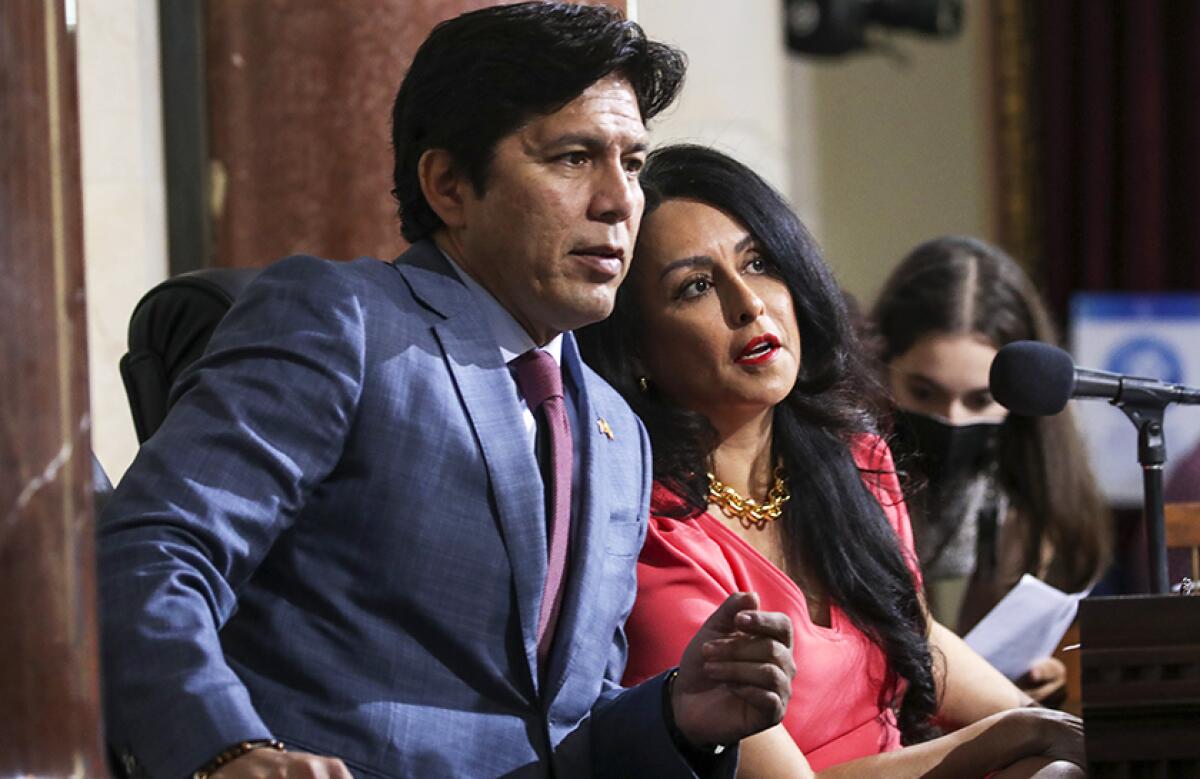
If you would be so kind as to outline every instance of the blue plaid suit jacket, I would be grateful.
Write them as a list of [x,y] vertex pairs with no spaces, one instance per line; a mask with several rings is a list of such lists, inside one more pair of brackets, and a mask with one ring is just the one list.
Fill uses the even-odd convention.
[[432,243],[419,243],[393,263],[365,259],[343,264],[296,256],[273,265],[250,287],[221,324],[202,360],[177,383],[177,401],[160,431],[145,444],[102,515],[98,530],[106,736],[127,770],[157,777],[186,776],[233,742],[274,736],[296,749],[342,758],[358,777],[693,776],[668,739],[661,712],[662,677],[630,690],[618,686],[625,660],[623,625],[635,595],[635,562],[644,536],[651,476],[649,445],[643,428],[620,398],[581,362],[571,336],[564,339],[563,370],[576,389],[583,490],[573,529],[568,585],[548,668],[537,669],[535,628],[546,565],[545,503],[539,470],[522,425],[516,390],[489,331],[461,282]]

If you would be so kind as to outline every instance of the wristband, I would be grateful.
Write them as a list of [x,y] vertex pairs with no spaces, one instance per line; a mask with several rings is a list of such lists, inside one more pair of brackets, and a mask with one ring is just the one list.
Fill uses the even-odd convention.
[[681,755],[692,765],[705,764],[723,753],[727,748],[723,745],[697,746],[692,744],[678,728],[675,721],[672,700],[672,693],[675,680],[679,673],[677,666],[668,673],[663,688],[663,717],[667,730],[672,742]]

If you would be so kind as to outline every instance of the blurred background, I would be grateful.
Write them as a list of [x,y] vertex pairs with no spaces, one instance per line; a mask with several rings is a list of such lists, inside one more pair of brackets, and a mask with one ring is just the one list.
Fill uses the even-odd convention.
[[[412,51],[435,21],[487,3],[443,0],[359,0],[337,4],[316,0],[172,0],[78,0],[78,58],[89,363],[94,451],[115,482],[132,460],[137,444],[118,368],[132,307],[146,290],[170,274],[213,265],[260,265],[295,251],[343,259],[365,254],[389,259],[403,250],[390,194],[389,104]],[[939,37],[870,21],[870,2],[781,3],[776,0],[630,0],[624,7],[651,35],[683,47],[692,63],[681,102],[652,126],[654,142],[685,140],[716,145],[749,163],[787,195],[824,247],[844,286],[868,302],[893,263],[918,241],[947,231],[999,238],[996,16],[1020,13],[1022,4],[995,0],[910,3],[916,16],[941,6],[958,10],[959,18]],[[794,43],[810,49],[851,45],[843,54],[813,55],[788,46],[788,20],[809,25],[793,32]],[[1019,47],[1006,55],[1028,59],[1029,52]]]
[[[1081,290],[1195,290],[1200,288],[1200,222],[1192,214],[1200,185],[1200,4],[1184,0],[630,0],[622,5],[651,35],[682,46],[692,62],[681,102],[652,126],[655,142],[682,140],[714,144],[751,164],[787,195],[820,242],[844,286],[867,306],[893,264],[918,241],[946,233],[972,234],[999,244],[1031,270],[1065,330],[1071,293]],[[170,274],[213,265],[260,265],[295,251],[342,259],[366,254],[390,259],[402,249],[390,194],[389,104],[409,56],[432,24],[484,0],[353,0],[209,0],[76,0],[90,391],[94,450],[116,480],[137,448],[118,368],[130,312],[142,293]]]

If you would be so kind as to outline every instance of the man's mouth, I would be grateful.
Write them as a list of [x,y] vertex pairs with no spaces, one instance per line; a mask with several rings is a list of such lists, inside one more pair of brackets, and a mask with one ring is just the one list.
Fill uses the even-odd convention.
[[613,277],[620,275],[624,264],[625,251],[623,247],[607,244],[599,244],[572,249],[571,254],[582,260],[594,270],[606,276]]
[[752,338],[742,349],[735,361],[739,364],[746,365],[756,365],[765,363],[771,360],[779,353],[781,345],[778,337],[770,333]]

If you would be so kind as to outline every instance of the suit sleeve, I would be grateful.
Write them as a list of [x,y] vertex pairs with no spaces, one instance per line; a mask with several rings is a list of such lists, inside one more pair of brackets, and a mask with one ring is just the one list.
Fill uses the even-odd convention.
[[273,265],[249,288],[218,328],[205,356],[175,386],[176,403],[159,431],[145,444],[100,517],[98,532],[99,593],[107,738],[126,766],[156,777],[186,776],[232,743],[271,735],[253,706],[247,690],[225,662],[217,632],[237,608],[237,593],[277,539],[295,520],[312,488],[335,466],[354,415],[363,374],[365,344],[362,314],[350,286],[333,264],[308,258],[293,258]]
[[[615,635],[605,679],[605,690],[593,708],[591,717],[592,751],[596,775],[599,779],[638,776],[693,778],[699,776],[677,750],[667,730],[663,709],[664,687],[668,669],[632,687],[623,688],[618,685],[625,671],[628,647],[623,620]],[[639,422],[641,432],[643,480],[640,516],[648,518],[653,472],[648,437]],[[702,775],[706,777],[734,777],[737,765],[737,748],[725,751]],[[682,655],[681,651],[673,657],[672,668]]]

